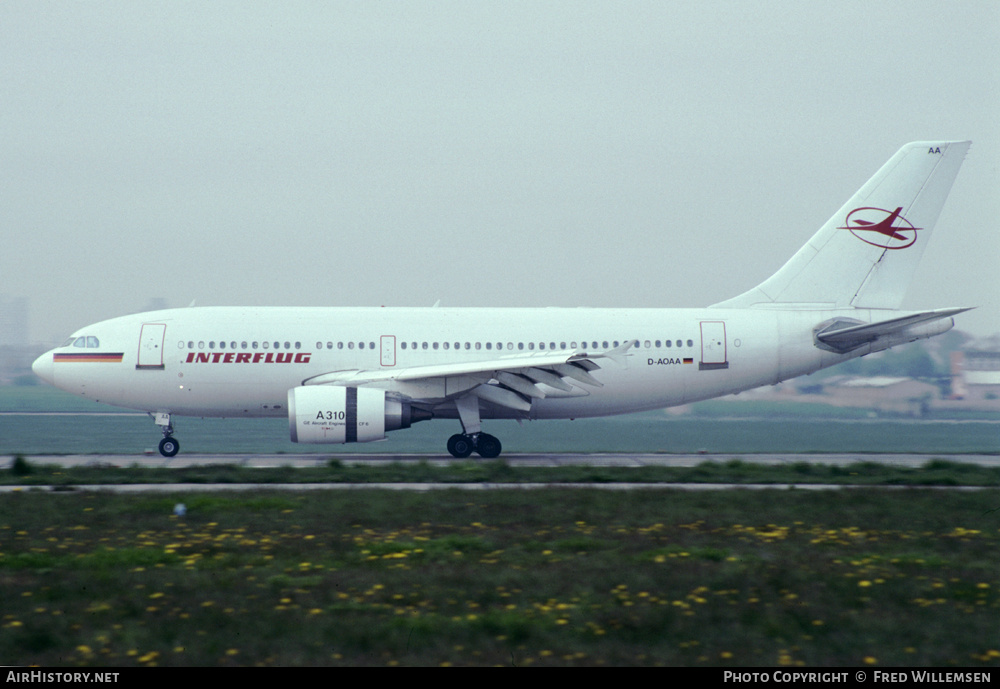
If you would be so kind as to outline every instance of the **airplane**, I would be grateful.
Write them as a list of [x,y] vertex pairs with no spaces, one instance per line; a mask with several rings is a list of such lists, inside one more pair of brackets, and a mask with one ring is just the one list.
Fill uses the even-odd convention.
[[900,312],[902,299],[971,142],[939,141],[905,144],[774,275],[742,294],[705,308],[461,308],[189,307],[127,315],[86,326],[33,362],[33,371],[50,384],[88,399],[147,412],[161,429],[160,454],[172,458],[180,449],[173,428],[174,417],[287,417],[291,441],[308,444],[371,442],[385,439],[387,433],[429,419],[458,419],[462,429],[446,441],[452,457],[499,457],[501,440],[483,431],[483,419],[539,420],[595,417],[666,408],[777,383],[852,359],[948,331],[963,308]]

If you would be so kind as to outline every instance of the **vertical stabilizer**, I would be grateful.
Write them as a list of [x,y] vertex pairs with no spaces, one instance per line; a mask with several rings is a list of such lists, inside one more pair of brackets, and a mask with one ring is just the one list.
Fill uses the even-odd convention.
[[774,275],[748,292],[712,306],[730,308],[779,305],[791,307],[798,304],[826,308],[898,308],[901,302],[971,142],[916,142],[905,145]]

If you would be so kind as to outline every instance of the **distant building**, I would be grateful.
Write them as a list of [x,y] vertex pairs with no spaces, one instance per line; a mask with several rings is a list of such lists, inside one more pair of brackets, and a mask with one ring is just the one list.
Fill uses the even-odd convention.
[[951,362],[952,386],[952,398],[967,400],[1000,400],[1000,334],[989,337],[970,342],[962,351],[953,352]]
[[838,406],[848,406],[868,408],[881,412],[903,413],[916,416],[923,415],[929,408],[932,402],[940,398],[940,391],[936,385],[904,377],[877,376],[873,377],[853,377],[824,385],[824,396],[828,403]]

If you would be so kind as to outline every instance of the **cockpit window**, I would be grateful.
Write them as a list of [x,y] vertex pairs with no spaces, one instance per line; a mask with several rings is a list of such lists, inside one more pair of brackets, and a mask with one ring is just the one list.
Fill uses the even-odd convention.
[[97,337],[93,336],[79,336],[74,339],[72,338],[66,342],[63,346],[69,346],[70,344],[77,348],[99,348],[99,341]]

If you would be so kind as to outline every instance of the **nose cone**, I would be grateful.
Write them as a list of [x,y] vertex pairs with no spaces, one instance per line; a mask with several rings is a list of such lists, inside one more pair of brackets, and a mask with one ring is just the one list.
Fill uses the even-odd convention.
[[39,357],[33,362],[32,367],[33,372],[41,378],[50,384],[55,385],[54,380],[54,366],[53,353],[49,351]]

